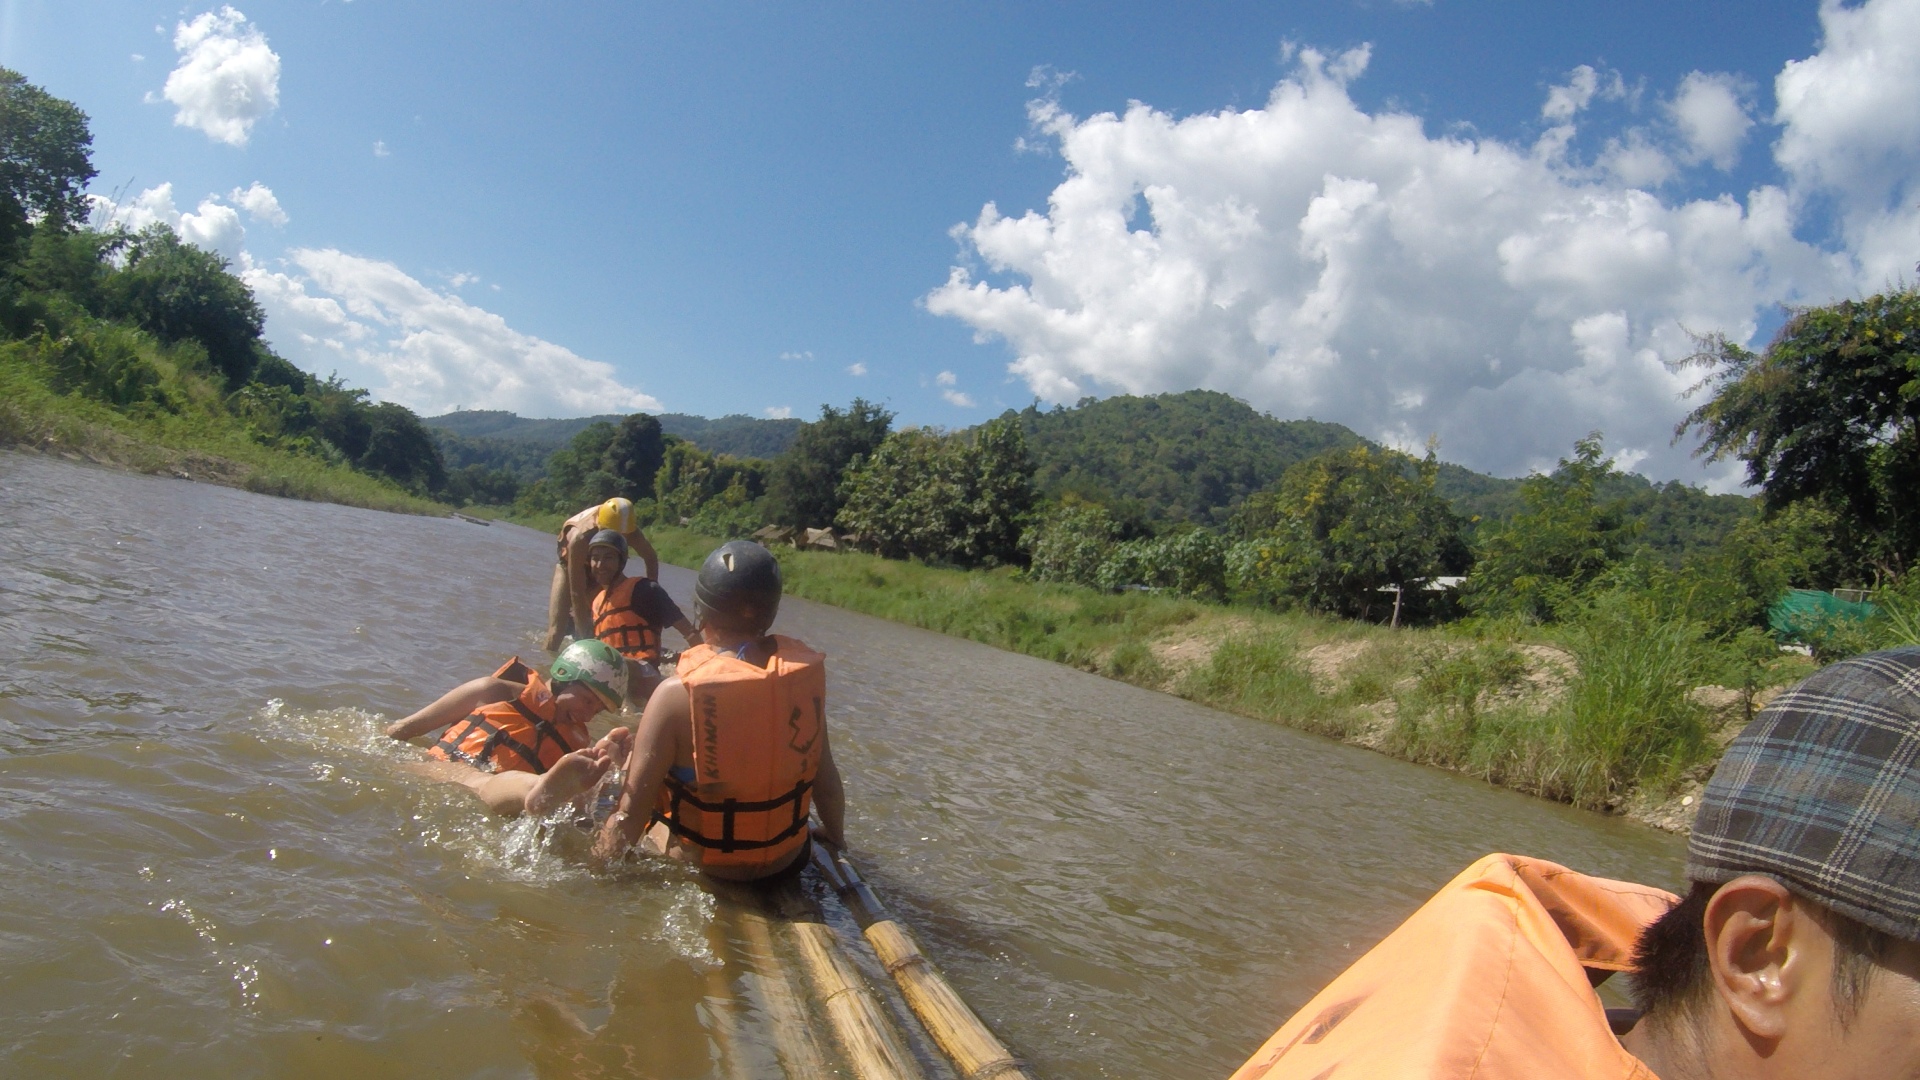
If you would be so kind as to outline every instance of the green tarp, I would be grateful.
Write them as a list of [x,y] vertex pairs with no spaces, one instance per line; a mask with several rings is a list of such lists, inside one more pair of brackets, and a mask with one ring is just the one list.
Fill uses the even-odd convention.
[[1805,641],[1805,635],[1824,625],[1843,620],[1863,622],[1873,617],[1878,611],[1873,603],[1846,601],[1824,590],[1793,589],[1781,597],[1768,611],[1769,626],[1781,641]]

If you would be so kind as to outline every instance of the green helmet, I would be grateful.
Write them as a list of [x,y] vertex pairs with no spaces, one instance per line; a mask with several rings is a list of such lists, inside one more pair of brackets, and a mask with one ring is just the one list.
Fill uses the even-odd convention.
[[574,641],[562,651],[552,664],[549,675],[554,684],[583,682],[600,697],[609,711],[619,711],[625,698],[628,684],[628,668],[626,660],[609,645],[597,639]]

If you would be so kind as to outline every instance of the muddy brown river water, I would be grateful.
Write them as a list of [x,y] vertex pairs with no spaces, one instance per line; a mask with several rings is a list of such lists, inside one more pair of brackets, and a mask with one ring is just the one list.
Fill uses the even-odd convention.
[[[534,658],[553,546],[536,532],[290,501],[0,452],[0,1026],[0,1076],[514,1077],[779,1075],[753,984],[732,958],[730,910],[681,869],[655,864],[590,874],[570,830],[487,818],[464,793],[413,779],[379,725],[514,653]],[[1223,1077],[1319,986],[1475,857],[1497,849],[1539,855],[1591,872],[1674,886],[1683,851],[1676,838],[982,646],[790,598],[777,627],[829,653],[831,727],[849,790],[850,840],[870,879],[985,1020],[1043,1077]],[[667,567],[664,582],[685,604],[692,575]]]

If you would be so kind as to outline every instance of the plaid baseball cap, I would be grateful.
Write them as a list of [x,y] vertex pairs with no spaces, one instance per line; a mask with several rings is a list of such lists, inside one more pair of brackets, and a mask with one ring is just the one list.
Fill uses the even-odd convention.
[[1687,875],[1692,881],[1720,884],[1746,873],[1771,874],[1796,893],[1872,927],[1912,942],[1920,936],[1920,648],[1904,648],[1858,656],[1826,667],[1774,699],[1733,742],[1703,792],[1688,848]]

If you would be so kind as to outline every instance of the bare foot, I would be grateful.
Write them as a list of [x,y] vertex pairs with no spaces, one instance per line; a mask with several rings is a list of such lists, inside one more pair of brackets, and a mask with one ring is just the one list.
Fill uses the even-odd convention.
[[616,763],[601,743],[592,747],[564,755],[551,768],[541,775],[527,794],[524,801],[525,813],[535,816],[544,816],[567,801],[597,786]]

